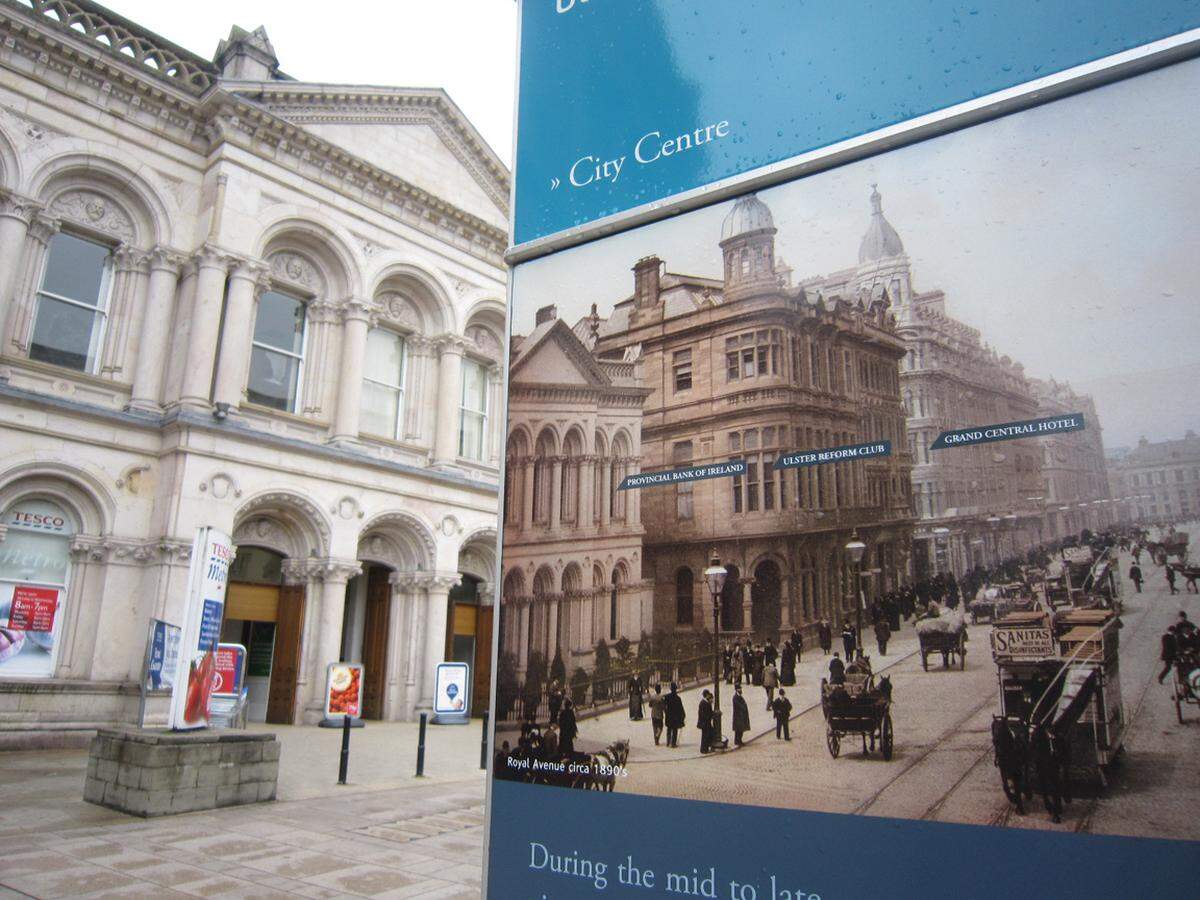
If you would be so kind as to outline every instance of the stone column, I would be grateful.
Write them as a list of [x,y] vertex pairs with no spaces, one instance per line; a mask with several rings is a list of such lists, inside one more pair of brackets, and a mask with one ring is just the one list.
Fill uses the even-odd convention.
[[255,319],[255,302],[258,295],[269,286],[269,268],[243,259],[236,263],[229,276],[229,286],[219,350],[214,398],[215,402],[228,404],[232,408],[239,408],[245,396]]
[[488,368],[487,419],[487,452],[484,457],[490,465],[499,466],[503,451],[504,396],[503,385],[503,368],[497,364]]
[[160,409],[163,382],[171,339],[171,328],[175,310],[175,299],[182,259],[162,247],[156,247],[151,253],[149,261],[150,273],[129,407],[153,412]]
[[393,572],[389,577],[390,590],[389,597],[389,629],[387,641],[387,668],[384,701],[384,719],[391,721],[404,721],[411,715],[406,715],[404,691],[406,671],[409,658],[407,643],[413,628],[411,617],[414,607],[411,598],[411,590],[407,576],[403,573]]
[[527,532],[531,530],[533,525],[534,495],[535,483],[535,465],[533,459],[526,457],[521,460],[521,475],[523,479],[521,525],[521,529]]
[[563,457],[553,457],[552,462],[549,520],[549,526],[552,533],[558,533],[561,523]]
[[513,598],[513,602],[518,604],[519,613],[517,618],[518,626],[518,631],[516,644],[517,648],[517,667],[519,680],[523,679],[527,668],[530,650],[529,643],[529,618],[531,614],[530,604],[527,597]]
[[0,199],[0,342],[4,337],[10,308],[13,304],[13,286],[22,263],[22,254],[32,215],[38,208],[38,204],[8,193]]
[[754,582],[754,578],[750,578],[741,580],[741,585],[743,593],[742,602],[743,621],[742,622],[742,630],[749,633],[752,629],[752,589]]
[[59,229],[60,222],[37,211],[31,217],[26,236],[23,253],[18,254],[19,262],[9,293],[8,330],[0,344],[0,352],[15,352],[22,355],[28,352],[36,303],[36,295],[49,242]]
[[601,529],[608,529],[610,521],[612,486],[612,467],[607,459],[602,459],[598,462],[602,467],[601,471],[600,524]]
[[592,529],[594,525],[594,476],[595,456],[584,456],[581,461],[579,469],[579,506],[576,527],[583,529]]
[[441,573],[428,578],[426,610],[424,630],[424,650],[422,668],[419,680],[420,686],[418,708],[424,710],[432,710],[436,664],[445,661],[445,648],[449,609],[449,591],[462,579],[458,573]]
[[342,306],[343,326],[341,357],[341,370],[339,376],[337,405],[333,438],[334,442],[357,442],[359,434],[363,377],[368,331],[371,324],[371,303],[353,297]]
[[415,712],[419,696],[422,649],[420,637],[425,627],[427,609],[426,598],[426,588],[429,576],[405,573],[403,583],[409,598],[409,613],[407,617],[406,650],[404,666],[404,682],[402,692],[403,715],[406,721],[411,721],[416,717]]
[[312,678],[314,695],[323,705],[324,699],[326,665],[340,661],[345,601],[347,583],[351,577],[361,572],[361,563],[354,561],[329,559],[321,561],[319,571],[321,582],[319,606],[317,610],[318,626],[314,635],[316,642]]
[[455,335],[445,335],[437,343],[439,358],[439,371],[437,417],[433,462],[434,466],[453,467],[457,464],[459,416],[462,397],[462,361],[467,342]]
[[[631,490],[626,492],[626,524],[636,526],[640,524],[640,504],[641,490]],[[626,461],[625,472],[625,477],[631,477],[638,473],[639,460],[631,458]]]
[[406,438],[421,441],[425,438],[424,425],[424,413],[428,404],[425,397],[431,347],[431,342],[425,337],[418,335],[411,335],[404,338],[408,357],[406,368],[405,419],[404,434]]
[[209,406],[227,271],[227,258],[210,245],[204,245],[195,257],[198,270],[195,296],[191,311],[189,336],[181,388],[180,403],[186,405]]

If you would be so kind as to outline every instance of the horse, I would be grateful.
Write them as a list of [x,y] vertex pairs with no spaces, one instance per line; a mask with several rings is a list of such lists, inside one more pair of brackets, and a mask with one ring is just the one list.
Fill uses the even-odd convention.
[[1018,814],[1024,815],[1024,800],[1032,797],[1029,777],[1029,742],[1028,729],[1025,723],[994,715],[991,728],[994,753],[994,764],[999,770],[1005,795],[1016,807]]
[[[588,761],[586,774],[581,772],[572,786],[588,790],[610,792],[614,790],[618,770],[624,767],[629,757],[630,747],[628,739],[622,739],[614,742],[604,749],[592,755]],[[608,771],[602,773],[599,767],[603,765]]]

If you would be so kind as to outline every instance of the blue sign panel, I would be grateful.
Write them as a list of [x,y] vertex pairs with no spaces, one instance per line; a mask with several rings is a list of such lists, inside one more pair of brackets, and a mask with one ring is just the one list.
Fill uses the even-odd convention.
[[514,238],[518,245],[675,195],[1200,27],[1200,0],[1006,0],[1002,3],[962,3],[957,0],[925,0],[921,3],[691,0],[526,0],[522,5],[522,39]]
[[209,599],[204,599],[199,641],[199,647],[203,649],[210,649],[215,648],[219,639],[222,621],[223,609],[223,603]]

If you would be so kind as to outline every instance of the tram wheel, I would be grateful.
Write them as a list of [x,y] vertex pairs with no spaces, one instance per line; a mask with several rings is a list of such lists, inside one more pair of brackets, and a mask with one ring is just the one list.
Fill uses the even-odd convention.
[[885,761],[890,761],[893,756],[894,742],[893,727],[890,713],[885,713],[881,726],[880,743],[882,755]]

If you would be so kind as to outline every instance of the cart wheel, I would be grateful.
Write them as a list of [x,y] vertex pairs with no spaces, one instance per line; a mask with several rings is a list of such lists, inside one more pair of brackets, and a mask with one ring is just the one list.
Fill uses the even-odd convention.
[[959,654],[959,663],[960,671],[965,670],[965,661],[966,649],[965,645],[960,647]]
[[1174,693],[1174,701],[1179,724],[1184,724],[1183,709],[1183,701],[1178,686]]
[[836,759],[839,755],[840,751],[840,740],[838,734],[830,728],[827,732],[827,745],[832,758]]
[[924,671],[928,672],[928,661],[926,653],[922,652],[922,663]]
[[890,761],[893,755],[894,741],[893,728],[890,713],[885,713],[881,726],[880,743],[882,755],[885,761]]

